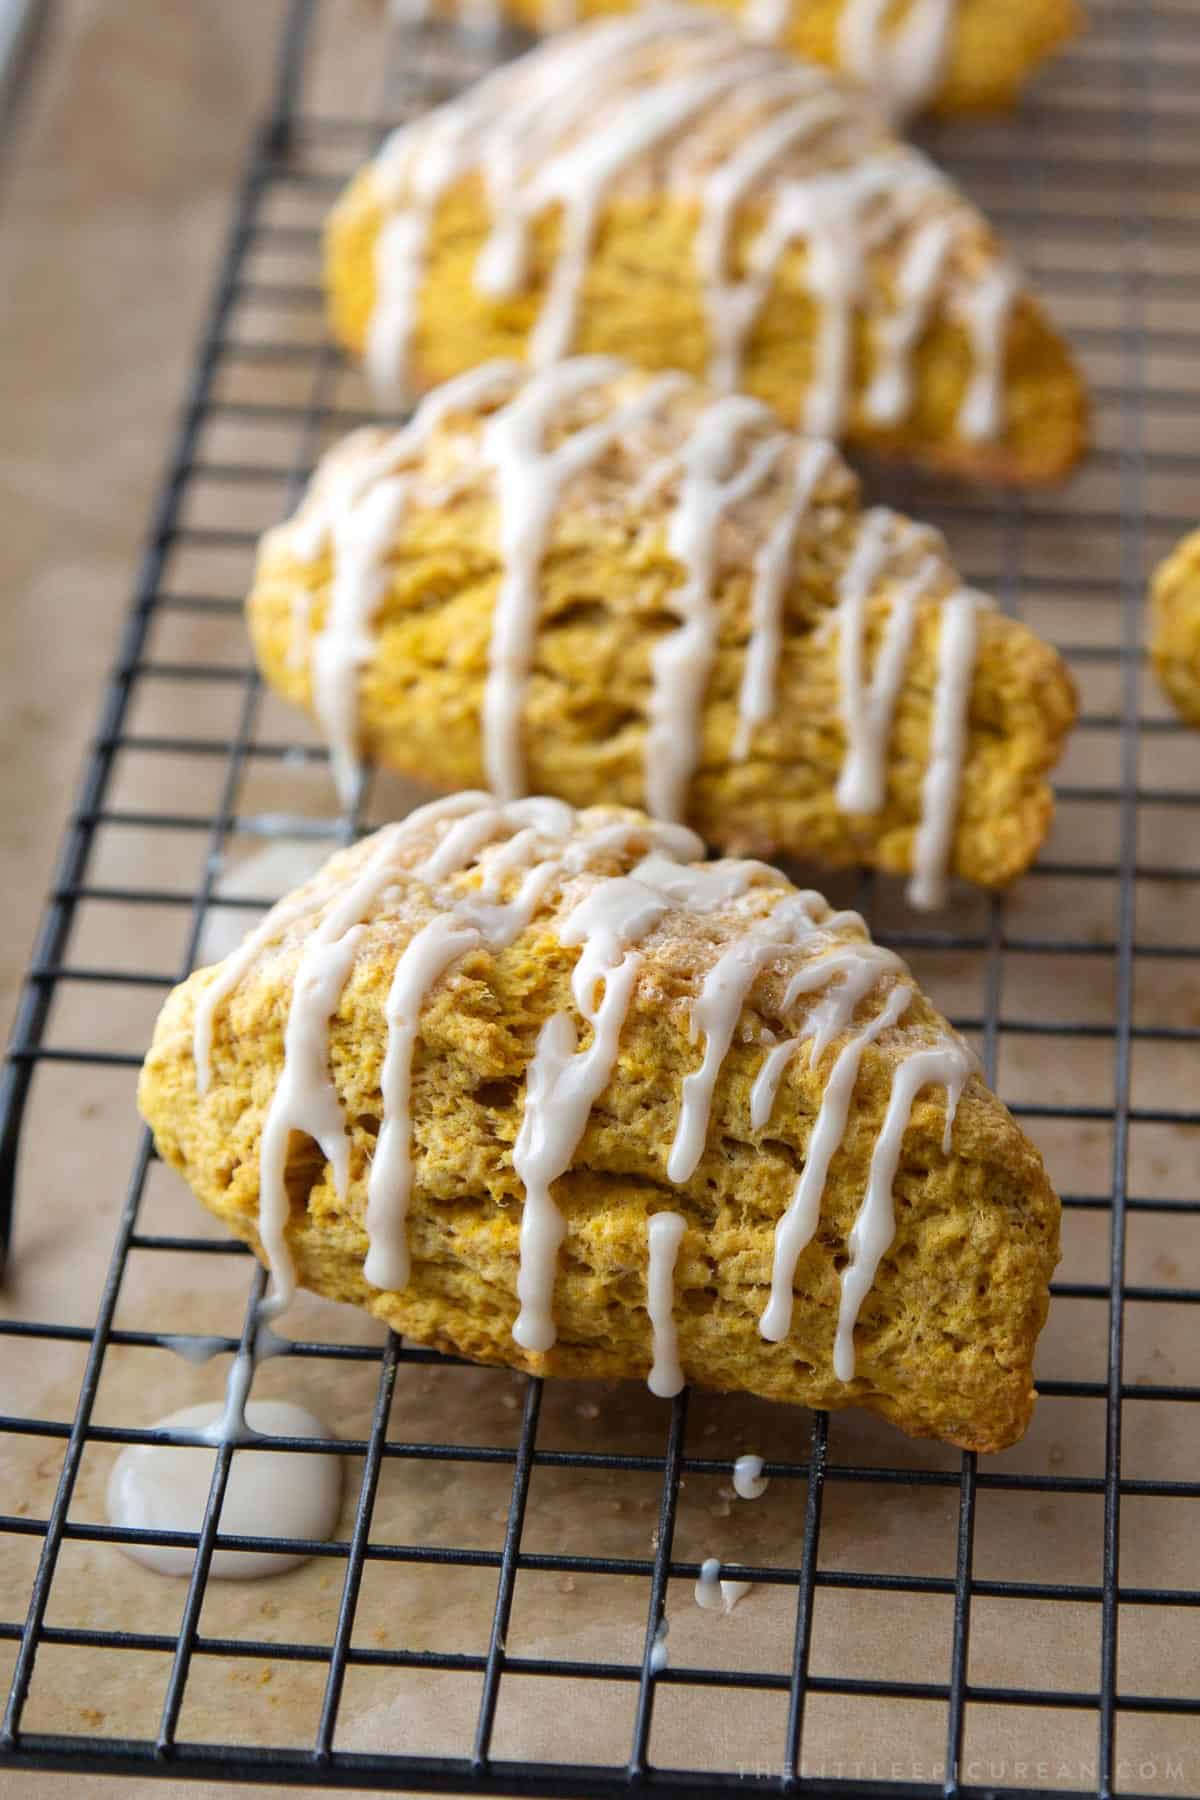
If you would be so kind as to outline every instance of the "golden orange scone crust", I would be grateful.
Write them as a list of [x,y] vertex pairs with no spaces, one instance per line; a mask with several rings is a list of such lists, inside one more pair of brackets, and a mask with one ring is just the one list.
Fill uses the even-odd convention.
[[[288,1243],[300,1282],[323,1295],[362,1306],[419,1343],[552,1376],[644,1377],[652,1359],[647,1304],[647,1218],[669,1208],[686,1218],[673,1307],[685,1377],[702,1385],[820,1407],[866,1406],[908,1431],[987,1451],[1012,1443],[1026,1427],[1034,1397],[1031,1364],[1058,1250],[1058,1203],[1038,1155],[1004,1107],[974,1074],[964,1090],[945,1152],[946,1090],[924,1087],[911,1110],[893,1188],[896,1231],[857,1319],[855,1379],[839,1383],[831,1366],[840,1274],[897,1066],[915,1050],[948,1041],[946,1023],[916,991],[905,1017],[866,1048],[822,1201],[819,1229],[797,1264],[792,1331],[779,1343],[766,1342],[757,1329],[771,1280],[774,1229],[794,1190],[838,1043],[812,1068],[806,1053],[789,1062],[768,1126],[749,1127],[749,1095],[767,1046],[790,1027],[780,999],[795,958],[772,962],[755,978],[715,1088],[703,1156],[682,1185],[665,1174],[685,1077],[701,1059],[689,1029],[689,1007],[714,959],[781,900],[777,878],[702,916],[671,916],[646,938],[612,1076],[594,1106],[569,1170],[552,1188],[567,1227],[553,1294],[559,1339],[546,1354],[524,1352],[513,1340],[523,1190],[512,1165],[530,1060],[546,1019],[573,1004],[569,980],[577,956],[556,935],[564,913],[591,881],[628,873],[642,849],[603,856],[588,878],[560,883],[508,949],[466,953],[424,996],[411,1077],[413,1183],[407,1223],[413,1274],[404,1292],[380,1292],[365,1282],[365,1184],[380,1127],[386,1000],[399,955],[437,905],[427,885],[401,873],[368,910],[346,983],[329,1024],[328,1065],[350,1141],[349,1187],[342,1199],[313,1140],[293,1132],[287,1161]],[[337,855],[303,892],[309,905],[259,953],[216,1015],[207,1092],[199,1097],[191,1041],[197,1000],[219,970],[198,970],[167,999],[142,1074],[138,1100],[162,1156],[187,1179],[201,1201],[258,1252],[259,1150],[265,1113],[280,1075],[293,981],[303,947],[378,840]],[[866,939],[855,915],[832,917],[814,895],[829,924],[823,949]],[[426,831],[396,853],[410,873],[436,840]],[[611,808],[580,815],[581,831],[621,820]],[[445,885],[461,898],[480,883],[476,868]],[[901,966],[883,984],[912,982]]]
[[[740,695],[752,632],[753,564],[806,448],[798,438],[762,492],[731,509],[718,537],[715,584],[716,646],[699,723],[699,755],[683,816],[707,841],[727,851],[801,856],[835,866],[868,865],[899,874],[913,871],[938,673],[941,601],[958,583],[942,541],[893,517],[894,545],[865,609],[865,667],[872,674],[896,599],[927,554],[939,558],[939,572],[920,606],[886,744],[884,804],[873,814],[842,811],[835,792],[847,749],[839,675],[838,595],[866,522],[854,477],[832,453],[816,490],[811,523],[798,533],[784,596],[773,711],[737,755]],[[698,384],[684,384],[639,431],[626,433],[565,491],[538,574],[536,631],[521,730],[527,790],[558,795],[574,804],[645,804],[653,650],[677,624],[676,599],[686,574],[666,543],[675,489],[646,482],[647,471],[687,441],[712,396]],[[478,450],[490,411],[452,411],[408,469],[409,503],[387,553],[358,685],[357,726],[361,753],[445,789],[486,785],[481,714],[502,569],[495,483]],[[978,645],[967,710],[960,792],[948,863],[962,878],[991,888],[1008,884],[1032,862],[1050,826],[1054,804],[1048,778],[1076,714],[1074,687],[1062,659],[1021,624],[985,606],[978,614]],[[306,522],[340,474],[370,460],[389,440],[366,430],[331,452],[295,520],[265,537],[247,610],[256,656],[271,686],[293,703],[313,709],[315,646],[329,620],[334,553],[312,547]],[[590,389],[558,422],[587,425],[648,388],[647,377],[630,373]],[[774,429],[766,418],[744,434],[744,455]]]
[[1200,726],[1200,529],[1183,539],[1156,570],[1151,589],[1151,656],[1160,681],[1181,714],[1190,722]]
[[[1018,279],[985,219],[924,159],[892,137],[862,98],[829,75],[820,103],[845,110],[847,124],[769,158],[730,209],[718,257],[725,283],[754,283],[757,256],[792,199],[797,201],[750,323],[737,329],[739,350],[722,355],[713,307],[731,314],[743,301],[714,299],[712,198],[756,130],[765,142],[787,105],[758,99],[788,75],[789,59],[714,24],[698,50],[695,24],[608,59],[590,98],[586,78],[561,97],[591,34],[616,29],[608,20],[542,47],[465,97],[475,111],[465,131],[449,106],[415,122],[355,178],[331,215],[326,236],[326,285],[333,333],[355,357],[369,352],[372,330],[405,343],[371,351],[372,368],[423,390],[494,357],[526,358],[553,311],[572,316],[553,353],[612,353],[648,370],[680,369],[766,400],[788,424],[869,450],[977,478],[1036,485],[1060,480],[1084,453],[1088,398],[1070,351]],[[761,70],[686,118],[685,127],[624,160],[598,191],[577,291],[566,306],[560,288],[571,249],[570,205],[612,139],[671,83],[708,77],[700,54],[719,65],[738,55],[765,59]],[[502,152],[486,135],[494,119],[513,134],[528,109],[558,120],[563,127],[508,191],[490,172]],[[918,326],[905,338],[905,399],[890,412],[876,404],[885,338],[926,279]],[[870,189],[883,170],[893,174],[892,221],[881,223],[884,200],[827,195],[828,182],[850,174]],[[500,285],[484,268],[514,229],[522,243]],[[923,260],[917,237],[943,225],[949,244]],[[994,342],[981,351],[970,324],[993,315]],[[980,370],[987,376],[980,423],[967,425]],[[817,299],[833,261],[840,300]],[[407,291],[381,300],[384,265]],[[844,363],[834,311],[848,306]],[[544,163],[565,173],[539,189]],[[813,206],[822,225],[798,227]],[[812,230],[829,232],[818,256]],[[998,283],[1009,297],[993,305]]]
[[[1082,9],[1074,0],[957,0],[945,52],[931,76],[929,105],[934,112],[947,115],[1005,110],[1015,105],[1021,88],[1039,65],[1079,34],[1085,24]],[[846,68],[838,31],[846,11],[846,0],[791,0],[775,42],[797,55],[836,68]],[[548,30],[544,0],[506,0],[505,12],[532,31]],[[629,0],[580,0],[578,14],[582,19],[632,9]],[[735,16],[744,26],[752,24],[742,0],[704,0],[708,4]],[[890,12],[890,29],[901,26],[911,8],[903,3]]]

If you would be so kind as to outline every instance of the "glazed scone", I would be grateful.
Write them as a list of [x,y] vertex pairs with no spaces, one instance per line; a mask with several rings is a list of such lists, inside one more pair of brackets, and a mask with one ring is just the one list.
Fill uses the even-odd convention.
[[[842,70],[868,87],[893,117],[902,118],[925,106],[942,115],[1008,110],[1036,67],[1080,33],[1084,17],[1076,0],[901,0],[894,6],[887,0],[704,0],[708,4],[733,14],[745,35],[778,46],[804,58]],[[586,18],[634,9],[633,0],[506,0],[496,9],[536,33],[557,31]],[[459,17],[466,11],[461,0],[443,0],[437,11]]]
[[313,712],[327,734],[342,791],[351,793],[359,754],[445,788],[485,785],[503,798],[546,791],[579,805],[610,800],[693,826],[718,847],[911,873],[914,904],[939,905],[948,871],[989,887],[1009,883],[1034,857],[1053,815],[1048,775],[1075,715],[1073,685],[1057,653],[960,584],[940,536],[882,508],[862,509],[855,479],[829,446],[788,434],[761,402],[714,395],[688,377],[650,377],[608,360],[581,358],[531,377],[517,365],[490,365],[432,394],[403,432],[360,431],[330,452],[294,518],[265,536],[247,611],[259,665],[276,691]]
[[1200,726],[1200,529],[1183,539],[1156,570],[1151,589],[1151,654],[1160,682],[1184,718]]
[[334,858],[220,965],[195,972],[165,1003],[138,1094],[160,1153],[273,1271],[274,1311],[286,1307],[295,1283],[367,1309],[416,1342],[546,1375],[647,1378],[657,1394],[694,1382],[818,1407],[867,1406],[908,1431],[987,1451],[1015,1441],[1035,1399],[1030,1366],[1057,1256],[1059,1206],[1037,1152],[977,1075],[973,1054],[918,991],[900,959],[870,943],[863,923],[759,863],[706,862],[693,834],[627,811],[463,794],[432,805]]
[[754,44],[700,9],[673,9],[596,22],[550,42],[398,132],[337,203],[327,234],[326,276],[332,327],[339,342],[366,362],[381,400],[426,388],[494,357],[519,357],[543,368],[576,351],[617,354],[646,369],[682,369],[768,401],[785,421],[807,432],[984,478],[1039,484],[1065,475],[1085,446],[1086,398],[1076,367],[982,217],[928,159],[890,134],[868,97],[827,71]]

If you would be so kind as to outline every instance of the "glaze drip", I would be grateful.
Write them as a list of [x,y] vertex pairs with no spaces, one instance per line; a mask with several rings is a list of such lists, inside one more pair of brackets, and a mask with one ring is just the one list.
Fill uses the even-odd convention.
[[388,562],[401,530],[410,495],[410,480],[400,472],[419,458],[436,428],[453,412],[476,407],[513,387],[518,377],[516,365],[496,362],[443,385],[426,399],[406,429],[386,439],[374,454],[360,460],[328,459],[325,483],[315,482],[305,505],[288,529],[292,553],[311,562],[328,546],[331,556],[330,588],[324,624],[311,643],[313,706],[330,748],[333,773],[343,805],[351,805],[359,775],[358,690],[359,676],[374,652],[373,620],[386,589]]
[[291,1135],[298,1132],[315,1140],[327,1162],[337,1196],[346,1198],[349,1179],[349,1141],[341,1106],[329,1069],[329,1025],[352,969],[365,928],[365,921],[396,874],[396,856],[415,825],[463,812],[478,802],[478,795],[460,795],[426,808],[405,823],[380,831],[366,864],[305,940],[293,981],[285,1034],[283,1068],[264,1119],[259,1156],[259,1234],[273,1277],[273,1293],[264,1306],[264,1316],[278,1315],[290,1304],[295,1284],[294,1266],[285,1233],[290,1209],[286,1181],[286,1167]]
[[745,1500],[760,1499],[768,1488],[770,1478],[763,1475],[764,1459],[756,1454],[741,1455],[735,1462],[733,1469],[733,1486],[738,1497]]
[[681,377],[664,376],[626,404],[620,405],[592,424],[567,436],[550,452],[543,446],[549,424],[568,401],[619,376],[623,365],[608,358],[579,358],[548,371],[539,381],[527,383],[510,404],[492,417],[483,431],[483,459],[495,470],[500,516],[499,532],[503,571],[495,608],[483,705],[483,726],[486,772],[493,791],[502,799],[514,799],[526,790],[519,727],[537,630],[538,590],[541,566],[564,490],[574,476],[588,469],[624,433],[653,412],[680,385]]
[[647,1305],[653,1336],[653,1362],[647,1382],[650,1392],[668,1399],[681,1391],[685,1382],[678,1351],[678,1337],[673,1315],[674,1299],[674,1273],[679,1246],[686,1230],[686,1220],[677,1212],[659,1212],[650,1217],[647,1227],[648,1250]]
[[[681,625],[656,643],[652,655],[652,687],[646,743],[646,793],[648,810],[657,817],[679,820],[684,814],[690,782],[700,758],[704,703],[718,639],[719,616],[713,602],[717,538],[723,516],[762,487],[779,462],[789,440],[782,434],[774,434],[755,444],[740,467],[731,467],[739,436],[750,426],[770,423],[771,415],[760,403],[744,397],[730,397],[716,402],[702,414],[680,455],[679,493],[668,524],[668,548],[684,567],[687,579],[672,597]],[[652,473],[652,480],[669,478],[670,466]]]
[[957,0],[910,0],[906,12],[896,24],[887,23],[892,0],[845,0],[838,20],[838,43],[841,65],[871,89],[893,118],[903,119],[931,100],[944,74],[957,8]]

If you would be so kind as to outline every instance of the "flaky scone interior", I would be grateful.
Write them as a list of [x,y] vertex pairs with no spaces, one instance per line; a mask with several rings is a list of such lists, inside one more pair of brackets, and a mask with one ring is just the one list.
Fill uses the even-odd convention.
[[1084,449],[1087,398],[1072,359],[981,214],[930,160],[891,133],[867,94],[824,69],[743,39],[734,28],[698,8],[668,7],[592,23],[551,41],[401,129],[354,181],[332,215],[327,238],[327,286],[335,336],[366,363],[380,397],[390,403],[497,356],[519,357],[543,368],[575,352],[613,353],[647,369],[677,368],[761,398],[801,430],[979,477],[1039,484],[1065,475]]
[[1049,775],[1076,714],[1072,682],[1056,652],[961,582],[940,535],[884,508],[863,508],[857,482],[829,445],[795,437],[761,402],[714,393],[685,376],[648,377],[607,358],[575,358],[533,377],[517,365],[487,366],[434,392],[403,432],[361,431],[330,452],[294,518],[265,537],[247,612],[259,662],[272,686],[320,720],[345,795],[363,755],[444,788],[484,785],[504,798],[547,791],[580,806],[611,799],[693,827],[719,848],[908,872],[916,905],[939,905],[948,872],[992,888],[1011,882],[1034,858],[1053,817]]
[[142,1076],[139,1101],[161,1151],[206,1205],[270,1264],[279,1305],[295,1284],[362,1306],[420,1343],[549,1375],[647,1378],[659,1394],[692,1382],[820,1407],[866,1406],[908,1431],[987,1451],[1012,1443],[1026,1427],[1034,1397],[1031,1367],[1058,1247],[1058,1203],[1037,1152],[980,1078],[972,1053],[854,913],[839,913],[760,862],[704,862],[693,834],[628,811],[469,794],[436,803],[334,858],[220,965],[198,971],[167,999]]

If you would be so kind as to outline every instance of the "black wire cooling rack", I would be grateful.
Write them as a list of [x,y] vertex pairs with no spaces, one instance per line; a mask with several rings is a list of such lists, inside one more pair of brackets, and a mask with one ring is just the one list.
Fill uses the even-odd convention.
[[[150,1441],[177,1321],[125,1307],[135,1260],[195,1285],[198,1312],[228,1354],[249,1343],[263,1279],[255,1267],[240,1337],[217,1292],[244,1294],[240,1245],[159,1225],[152,1146],[142,1134],[128,1176],[103,1161],[85,1173],[92,1194],[126,1194],[93,1324],[26,1316],[21,1304],[22,1232],[35,1223],[42,1154],[31,1145],[40,1085],[59,1079],[86,1098],[112,1076],[127,1110],[151,1007],[196,958],[213,913],[242,921],[276,895],[234,890],[238,853],[266,839],[346,840],[388,809],[386,793],[337,817],[323,751],[259,688],[238,613],[258,530],[289,507],[322,445],[367,413],[365,393],[321,336],[317,254],[323,208],[386,127],[478,74],[498,49],[433,27],[397,29],[362,4],[293,0],[283,40],[276,101],[246,169],[176,445],[21,1005],[4,1080],[0,1180],[7,1224],[19,1188],[7,1369],[78,1355],[59,1418],[37,1406],[0,1420],[9,1447],[50,1447],[41,1517],[13,1492],[0,1528],[20,1601],[0,1636],[15,1651],[0,1766],[434,1791],[605,1796],[644,1791],[877,1793],[1200,1792],[1200,1416],[1192,1322],[1200,1295],[1195,1047],[1200,1031],[1196,743],[1171,717],[1142,666],[1146,572],[1200,513],[1200,337],[1193,306],[1200,273],[1200,35],[1192,0],[1095,0],[1090,33],[1013,122],[937,127],[929,142],[1009,235],[1088,368],[1096,401],[1096,451],[1063,493],[1022,497],[876,473],[874,491],[942,523],[967,574],[1061,645],[1081,683],[1084,716],[1061,780],[1056,833],[1040,865],[1006,901],[961,896],[944,922],[915,922],[888,883],[861,884],[857,900],[980,1044],[989,1075],[1044,1147],[1065,1195],[1066,1255],[1043,1348],[1039,1418],[1025,1445],[982,1464],[849,1416],[811,1418],[685,1393],[668,1407],[622,1391],[574,1405],[562,1388],[474,1370],[413,1347],[324,1333],[296,1341],[286,1366],[360,1386],[339,1440],[282,1440],[283,1449],[342,1454],[359,1479],[348,1536],[309,1548],[317,1576],[265,1583],[255,1626],[224,1627],[208,1578],[213,1551],[263,1546],[216,1530],[233,1453],[221,1448],[201,1532],[157,1537],[197,1549],[187,1590],[127,1565],[115,1546],[133,1539],[80,1503],[119,1445]],[[452,1582],[475,1581],[477,1644],[449,1649],[403,1605],[381,1606],[386,1628],[360,1629],[389,1578]],[[696,1639],[689,1587],[718,1533],[732,1575],[756,1584],[737,1616]],[[191,1730],[189,1704],[218,1671],[312,1698],[304,1736],[250,1718],[251,1687],[221,1690]],[[775,1486],[753,1512],[721,1496],[744,1417],[753,1418]],[[427,1476],[442,1483],[420,1529],[383,1530],[382,1492]],[[352,22],[381,99],[313,103],[351,56]],[[346,1735],[365,1678],[404,1715],[397,1731]],[[138,1655],[152,1707],[136,1730],[105,1708]],[[619,1642],[600,1622],[573,1633],[565,1614],[588,1583],[629,1626]],[[105,1385],[122,1358],[140,1358],[147,1403],[112,1412]],[[650,1654],[665,1610],[674,1628],[669,1668],[652,1680]],[[456,1524],[486,1489],[492,1537]],[[578,1496],[598,1479],[606,1524]],[[419,1432],[421,1381],[441,1383]],[[168,1589],[179,1603],[167,1629],[153,1630]]]

